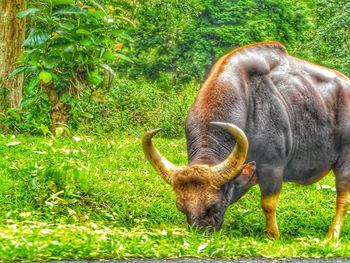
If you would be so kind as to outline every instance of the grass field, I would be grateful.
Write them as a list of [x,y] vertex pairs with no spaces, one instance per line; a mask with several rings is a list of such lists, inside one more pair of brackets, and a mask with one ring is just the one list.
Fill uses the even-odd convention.
[[[334,176],[330,174],[316,184],[307,187],[290,184],[284,184],[278,211],[278,220],[282,238],[277,241],[272,241],[263,236],[264,220],[259,204],[260,200],[258,187],[254,187],[238,202],[230,207],[226,214],[224,228],[210,236],[188,228],[184,216],[175,208],[175,196],[170,187],[157,175],[143,157],[139,136],[130,136],[122,134],[103,138],[91,137],[74,137],[70,139],[50,139],[31,137],[0,136],[0,260],[7,261],[30,260],[99,259],[185,257],[220,257],[224,258],[257,257],[285,258],[290,257],[350,257],[350,217],[346,219],[340,241],[324,243],[324,238],[335,212]],[[186,164],[185,139],[155,139],[155,144],[172,161],[177,164]]]

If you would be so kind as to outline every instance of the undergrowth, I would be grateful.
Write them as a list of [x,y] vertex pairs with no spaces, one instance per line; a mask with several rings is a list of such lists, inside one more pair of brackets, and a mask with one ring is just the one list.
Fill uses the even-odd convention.
[[[58,139],[4,135],[0,137],[0,260],[10,261],[25,260],[101,259],[185,257],[220,257],[225,258],[258,257],[280,258],[293,257],[349,257],[350,233],[350,218],[346,219],[340,241],[325,243],[324,238],[335,212],[335,200],[334,177],[331,173],[319,182],[309,186],[299,186],[292,184],[284,184],[278,209],[278,220],[282,238],[277,241],[268,240],[264,234],[264,220],[260,205],[259,189],[255,186],[238,202],[230,207],[227,212],[223,229],[211,236],[188,228],[184,216],[175,208],[175,195],[171,189],[153,170],[143,156],[139,136],[129,135],[123,133],[101,137],[90,137],[86,136]],[[175,139],[155,138],[155,145],[173,162],[180,165],[186,165],[185,139]]]
[[[187,114],[194,100],[199,88],[199,84],[192,82],[174,87],[160,87],[157,82],[150,82],[121,79],[116,79],[110,91],[96,94],[92,93],[91,96],[75,101],[72,106],[70,112],[70,120],[67,129],[75,134],[87,134],[97,136],[108,136],[109,133],[117,133],[121,132],[132,135],[140,135],[146,130],[161,127],[163,131],[162,135],[168,137],[180,137],[184,136],[184,125]],[[46,101],[44,93],[43,97],[39,97],[29,105],[24,104],[21,110],[11,108],[6,111],[0,111],[0,132],[5,133],[10,133],[45,136],[50,135],[50,106]],[[25,91],[24,98],[27,96]]]

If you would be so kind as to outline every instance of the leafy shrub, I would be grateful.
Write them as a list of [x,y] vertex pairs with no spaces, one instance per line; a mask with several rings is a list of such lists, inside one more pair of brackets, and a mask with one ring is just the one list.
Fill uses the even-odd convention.
[[[90,96],[89,98],[83,98],[78,102],[74,102],[71,111],[73,113],[69,122],[69,128],[72,134],[86,132],[92,134],[118,133],[120,132],[139,135],[147,130],[159,127],[163,129],[161,136],[175,137],[184,136],[185,126],[185,120],[189,110],[195,98],[199,85],[194,82],[175,87],[167,88],[159,88],[157,82],[152,82],[135,81],[123,79],[114,80],[113,86],[109,94],[105,94],[102,103],[99,97]],[[6,112],[0,113],[0,129],[4,132],[19,134],[17,133],[23,133],[35,135],[51,135],[50,128],[50,121],[47,117],[50,111],[50,107],[47,102],[45,93],[41,92],[33,97],[24,104],[22,111],[10,109]],[[23,90],[26,94],[30,92],[27,87]]]
[[162,134],[170,137],[183,136],[184,134],[185,120],[189,109],[193,102],[199,86],[195,83],[191,83],[175,88],[171,88],[166,90],[158,88],[156,82],[153,83],[120,79],[115,81],[114,86],[110,93],[106,98],[106,102],[103,104],[94,103],[89,109],[93,117],[90,121],[87,121],[85,127],[80,127],[85,131],[89,131],[95,133],[117,131],[127,132],[130,134],[140,134],[146,130],[158,127],[164,128]]
[[92,94],[98,94],[102,101],[102,93],[110,88],[112,78],[115,74],[112,67],[121,59],[130,60],[125,56],[121,54],[123,34],[120,25],[126,21],[119,14],[115,15],[113,8],[108,9],[94,1],[56,0],[46,0],[39,3],[32,3],[32,7],[17,14],[19,18],[27,17],[31,19],[31,26],[29,34],[24,43],[25,51],[19,59],[20,66],[11,74],[13,75],[24,72],[27,80],[25,95],[22,104],[29,112],[28,119],[36,119],[36,114],[40,113],[49,118],[48,113],[51,113],[52,130],[54,134],[57,127],[66,125],[71,114],[84,114],[84,109],[79,106],[79,101],[85,98],[89,98]]

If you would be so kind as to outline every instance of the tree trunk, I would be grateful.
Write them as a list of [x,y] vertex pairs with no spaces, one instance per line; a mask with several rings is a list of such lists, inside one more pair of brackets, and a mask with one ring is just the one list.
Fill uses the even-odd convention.
[[51,107],[51,131],[53,135],[56,135],[57,128],[63,128],[63,135],[68,135],[67,130],[68,122],[70,115],[70,105],[69,105],[65,103],[60,100],[59,96],[55,90],[53,84],[50,84],[46,85],[42,83],[42,87],[47,94],[48,96]]
[[24,10],[26,6],[25,0],[0,0],[0,96],[1,94],[0,103],[0,111],[9,108],[21,108],[22,91],[23,81],[23,75],[19,74],[12,78],[8,78],[8,76],[15,68],[13,64],[23,52],[23,48],[22,46],[25,39],[25,19],[17,19],[16,14],[20,11]]
[[69,111],[70,113],[70,106],[58,100],[56,104],[56,105],[53,106],[51,113],[51,118],[52,124],[51,129],[53,134],[56,135],[57,129],[58,128],[64,128],[63,133],[63,135],[68,135],[67,131],[69,116],[70,116]]

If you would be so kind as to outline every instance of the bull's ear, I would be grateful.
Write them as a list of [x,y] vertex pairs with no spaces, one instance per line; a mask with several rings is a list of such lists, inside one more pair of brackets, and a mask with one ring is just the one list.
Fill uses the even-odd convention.
[[254,162],[250,162],[246,164],[245,164],[242,169],[240,173],[237,177],[235,177],[233,184],[229,191],[226,193],[228,199],[231,204],[237,201],[253,186],[257,184],[256,167],[256,163]]
[[248,184],[251,186],[255,185],[257,183],[256,168],[256,163],[253,161],[244,165],[242,169],[240,174],[237,179],[239,179],[240,183],[238,183],[242,186]]

